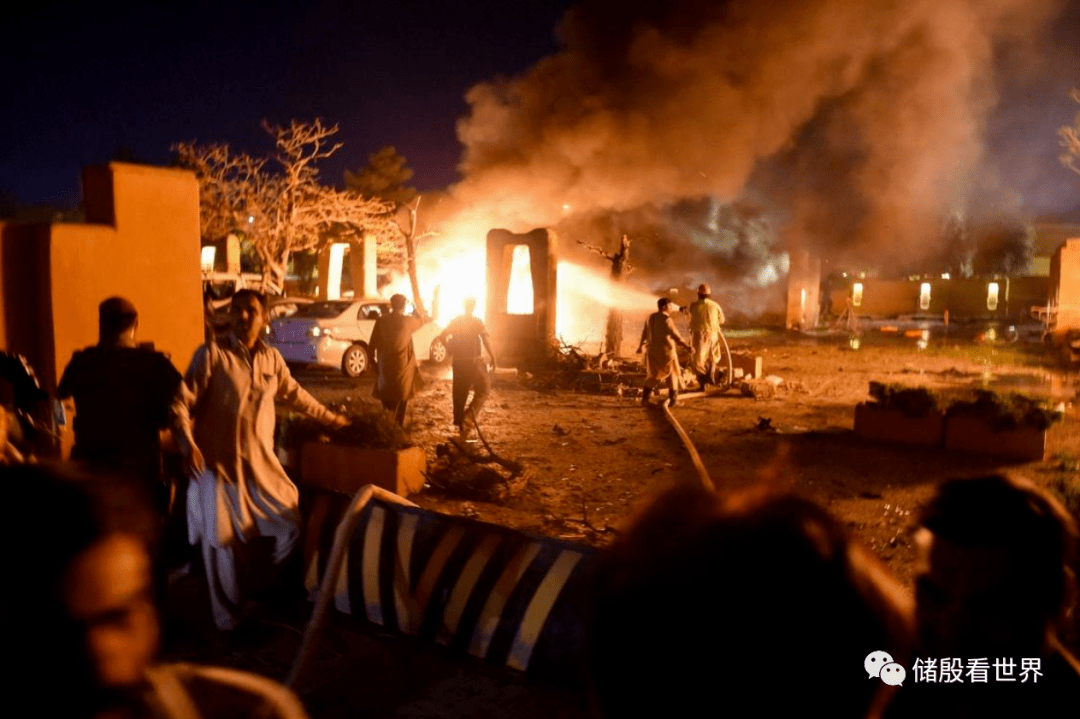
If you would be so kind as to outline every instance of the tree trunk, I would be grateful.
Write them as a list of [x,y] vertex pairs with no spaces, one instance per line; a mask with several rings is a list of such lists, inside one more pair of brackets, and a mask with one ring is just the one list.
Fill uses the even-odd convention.
[[412,231],[405,237],[407,269],[410,280],[414,306],[419,315],[423,317],[428,317],[424,307],[418,279],[416,259],[415,222]]
[[288,259],[288,253],[284,253],[282,257],[274,258],[263,257],[263,267],[261,292],[268,296],[278,296],[283,294],[285,278],[287,273]]
[[421,198],[417,196],[415,205],[408,208],[410,221],[408,232],[404,233],[406,254],[407,271],[409,275],[413,297],[413,304],[418,314],[422,317],[427,317],[422,298],[418,279],[416,258],[417,250],[417,243],[416,239],[418,210]]
[[[620,355],[623,336],[623,318],[622,313],[616,306],[609,309],[605,337],[605,348],[612,358],[616,358]],[[613,282],[622,283],[628,273],[629,266],[630,241],[625,234],[621,241],[619,252],[611,257],[612,266],[610,275]]]
[[608,315],[605,337],[605,343],[606,351],[614,358],[619,356],[623,338],[623,319],[622,312],[614,308],[610,308]]

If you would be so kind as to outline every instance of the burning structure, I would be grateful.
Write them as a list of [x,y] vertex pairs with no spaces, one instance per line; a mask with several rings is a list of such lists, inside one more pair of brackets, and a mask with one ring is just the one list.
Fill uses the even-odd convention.
[[[487,286],[486,323],[495,345],[497,355],[503,363],[513,365],[528,357],[539,354],[543,346],[555,338],[557,307],[557,273],[558,267],[557,238],[553,230],[537,229],[523,235],[496,229],[487,234]],[[510,303],[510,288],[512,283],[526,281],[531,290],[531,299],[522,288],[516,299],[532,300],[521,307]],[[523,249],[527,256],[526,263],[518,262],[519,267],[528,266],[528,277],[522,277],[523,272],[515,273],[515,256],[521,258]]]

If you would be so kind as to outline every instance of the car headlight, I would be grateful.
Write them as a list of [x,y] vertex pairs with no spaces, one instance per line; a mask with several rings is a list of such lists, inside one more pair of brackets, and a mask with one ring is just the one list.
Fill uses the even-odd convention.
[[332,336],[332,332],[330,328],[321,328],[318,326],[313,326],[309,331],[309,335],[314,338],[319,338],[317,337],[324,336],[328,337]]

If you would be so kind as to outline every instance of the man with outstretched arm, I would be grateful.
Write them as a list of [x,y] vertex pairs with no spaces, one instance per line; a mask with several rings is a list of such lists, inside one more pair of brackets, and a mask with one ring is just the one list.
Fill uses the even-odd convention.
[[264,296],[251,290],[239,290],[233,297],[231,308],[233,329],[226,341],[206,343],[196,351],[173,405],[174,427],[191,481],[188,493],[189,539],[201,542],[215,624],[224,631],[236,628],[244,605],[244,583],[237,574],[251,569],[257,558],[251,546],[258,537],[273,538],[273,572],[277,572],[293,552],[299,535],[298,491],[281,466],[274,451],[275,399],[331,426],[345,426],[349,421],[320,404],[294,379],[278,351],[262,342],[266,308]]

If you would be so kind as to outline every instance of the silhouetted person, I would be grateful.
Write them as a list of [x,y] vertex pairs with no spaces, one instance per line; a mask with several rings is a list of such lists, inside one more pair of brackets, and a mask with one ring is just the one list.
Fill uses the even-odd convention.
[[[473,315],[476,305],[475,298],[466,298],[463,303],[464,313],[452,320],[437,339],[446,345],[452,357],[453,379],[452,397],[453,401],[453,422],[458,429],[460,438],[464,439],[469,433],[468,421],[475,422],[491,388],[488,366],[483,359],[481,344],[488,352],[492,372],[496,366],[496,360],[485,325],[481,320]],[[471,402],[466,406],[471,391],[473,395]]]
[[802,717],[859,718],[877,716],[892,692],[880,679],[868,679],[863,660],[873,651],[886,651],[898,662],[905,662],[910,640],[910,605],[901,587],[874,556],[849,538],[843,527],[817,504],[791,496],[748,493],[726,499],[695,487],[679,487],[661,496],[602,556],[595,579],[595,597],[591,614],[591,665],[595,694],[604,717],[686,717],[713,714],[723,717]]
[[73,460],[84,462],[91,469],[130,474],[152,486],[159,511],[164,512],[168,504],[169,493],[162,476],[160,432],[167,428],[169,407],[181,380],[180,374],[165,355],[137,342],[138,315],[133,303],[121,297],[112,297],[99,304],[99,341],[97,345],[75,352],[62,375],[57,392],[59,399],[73,398],[75,404]]
[[391,313],[376,320],[369,343],[372,353],[372,358],[377,370],[377,378],[373,393],[382,403],[385,409],[393,414],[397,423],[403,426],[408,403],[423,385],[413,346],[413,334],[424,325],[424,320],[418,316],[408,316],[404,314],[407,300],[404,295],[396,294],[390,298]]
[[[915,537],[919,557],[915,584],[920,663],[936,659],[936,681],[915,681],[901,690],[889,716],[904,717],[949,717],[1064,716],[1075,713],[1080,692],[1080,665],[1059,641],[1059,631],[1069,620],[1075,607],[1076,524],[1057,500],[1025,480],[997,475],[946,481],[924,511]],[[962,681],[942,682],[942,658],[959,659]],[[985,658],[988,682],[974,683],[970,661]],[[1024,659],[1037,660],[1040,674],[1022,673]]]
[[5,679],[11,716],[65,717],[69,719],[151,719],[161,717],[301,718],[306,714],[290,691],[267,679],[239,671],[184,664],[159,664],[156,660],[160,631],[151,585],[152,546],[157,525],[148,508],[142,485],[107,475],[88,477],[73,473],[71,468],[44,463],[0,468],[6,498],[22,510],[2,523],[0,531],[4,547],[19,548],[9,554],[7,572],[18,583],[3,592],[2,609],[7,622]]
[[643,347],[647,347],[645,358],[646,376],[641,403],[646,406],[654,389],[666,383],[669,394],[668,404],[673,407],[677,402],[678,391],[681,386],[680,369],[676,352],[677,345],[692,350],[679,333],[671,317],[672,304],[668,298],[660,298],[657,303],[658,311],[650,315],[644,326],[637,353],[641,354]]

